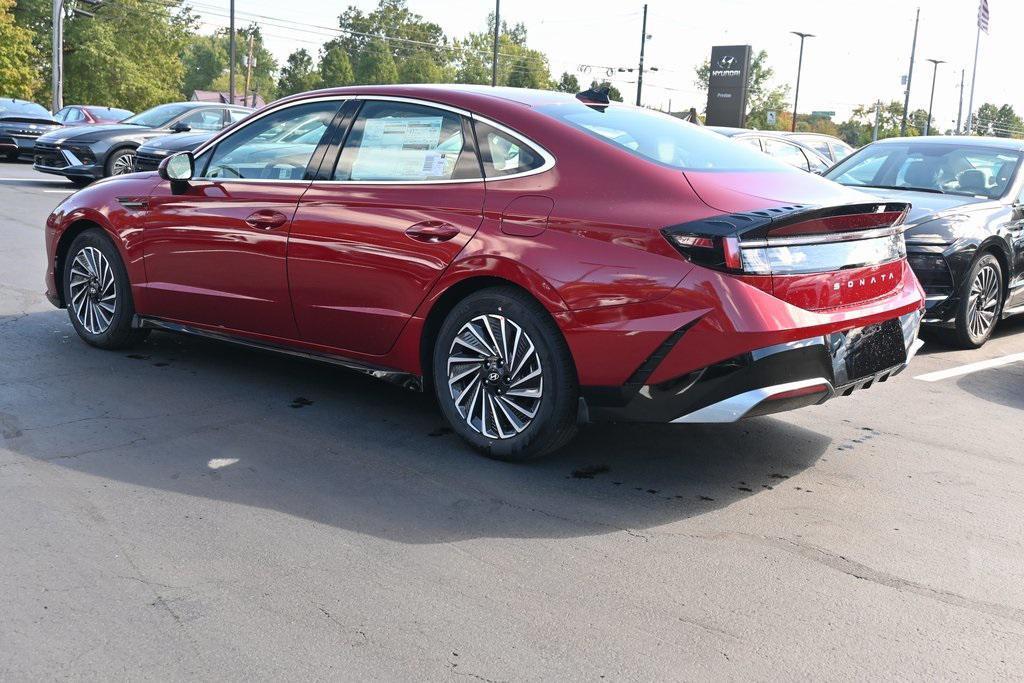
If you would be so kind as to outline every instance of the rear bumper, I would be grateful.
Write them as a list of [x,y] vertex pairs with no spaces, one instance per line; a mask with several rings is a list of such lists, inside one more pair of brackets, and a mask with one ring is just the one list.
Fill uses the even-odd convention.
[[[746,417],[775,413],[821,403],[888,380],[906,367],[921,346],[917,337],[923,311],[917,310],[881,323],[761,348],[692,372],[685,376],[658,384],[645,384],[634,390],[624,387],[620,393],[597,388],[583,389],[590,416],[594,420],[689,423],[712,423],[733,422]],[[864,344],[866,337],[884,330],[891,336],[890,347]]]

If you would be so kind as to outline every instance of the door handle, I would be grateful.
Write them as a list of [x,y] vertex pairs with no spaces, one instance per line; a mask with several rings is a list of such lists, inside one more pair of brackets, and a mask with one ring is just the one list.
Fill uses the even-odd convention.
[[279,212],[272,210],[260,210],[253,213],[244,220],[252,228],[268,230],[278,228],[284,225],[288,220],[287,216]]
[[411,226],[406,230],[406,234],[413,239],[423,242],[434,243],[445,242],[461,234],[458,228],[448,223],[440,221],[424,221]]

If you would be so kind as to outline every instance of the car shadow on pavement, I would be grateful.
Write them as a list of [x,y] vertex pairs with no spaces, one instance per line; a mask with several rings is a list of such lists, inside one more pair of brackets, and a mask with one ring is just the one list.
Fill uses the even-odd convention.
[[0,319],[0,343],[12,361],[0,369],[0,442],[5,450],[75,472],[143,487],[270,510],[405,543],[438,543],[478,537],[571,537],[624,531],[642,536],[644,529],[714,511],[751,495],[769,495],[788,478],[812,466],[831,444],[830,437],[771,418],[757,418],[733,425],[693,426],[652,424],[588,425],[568,447],[546,459],[516,466],[480,458],[449,431],[430,398],[338,368],[204,340],[158,333],[132,351],[104,352],[80,343],[61,311]]
[[993,403],[1020,410],[1024,410],[1024,364],[1017,364],[978,371],[962,377],[957,381],[957,386],[964,391],[974,396]]

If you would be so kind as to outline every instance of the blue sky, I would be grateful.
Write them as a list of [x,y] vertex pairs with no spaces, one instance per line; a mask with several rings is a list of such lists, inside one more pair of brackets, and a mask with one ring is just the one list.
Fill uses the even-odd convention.
[[[778,82],[792,84],[795,77],[799,40],[788,32],[794,30],[817,34],[806,42],[800,110],[835,110],[842,119],[856,104],[903,98],[900,76],[907,72],[915,9],[921,6],[921,20],[910,107],[927,109],[931,79],[930,57],[948,61],[939,67],[934,108],[937,121],[943,129],[955,122],[961,68],[967,68],[967,92],[974,47],[977,0],[760,0],[705,0],[701,2],[654,0],[649,1],[647,64],[660,70],[645,77],[644,104],[678,109],[702,103],[693,85],[693,67],[708,55],[713,44],[750,44],[756,49],[767,49]],[[574,72],[583,80],[589,74],[577,72],[580,65],[636,66],[643,2],[564,0],[502,0],[502,17],[527,25],[531,45],[548,53],[553,73]],[[370,11],[377,0],[297,0],[287,4],[277,0],[235,0],[239,24],[261,14],[268,46],[282,62],[291,50],[304,46],[314,52],[337,25],[337,16],[350,3]],[[1008,102],[1024,114],[1024,82],[1018,48],[1024,28],[1024,0],[990,0],[991,33],[983,36],[975,106],[984,101]],[[482,29],[493,0],[409,0],[411,9],[442,25],[451,37]],[[193,0],[207,30],[226,25],[228,0]],[[613,80],[628,96],[635,92],[632,74],[617,74]],[[603,70],[593,69],[589,75],[604,75]],[[303,29],[289,22],[308,24]]]

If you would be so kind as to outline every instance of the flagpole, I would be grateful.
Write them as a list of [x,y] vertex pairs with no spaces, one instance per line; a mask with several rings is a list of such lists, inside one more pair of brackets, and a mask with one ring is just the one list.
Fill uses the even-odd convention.
[[969,99],[969,104],[966,129],[965,134],[969,135],[973,134],[973,124],[974,120],[973,105],[978,57],[979,51],[981,27],[979,22],[976,37],[976,43],[972,73],[972,81]]

